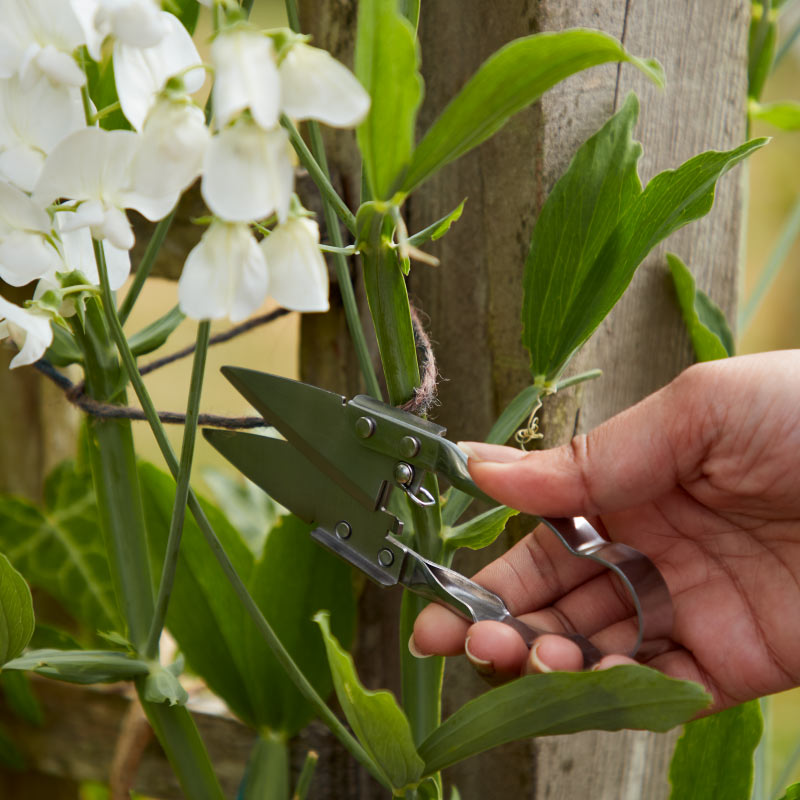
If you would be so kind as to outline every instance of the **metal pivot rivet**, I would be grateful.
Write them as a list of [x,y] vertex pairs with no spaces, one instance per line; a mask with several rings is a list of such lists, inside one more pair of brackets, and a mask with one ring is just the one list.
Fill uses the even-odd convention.
[[352,531],[351,527],[347,521],[341,521],[336,524],[335,528],[335,532],[338,538],[342,539],[346,539],[350,537]]
[[365,439],[371,437],[375,430],[375,422],[373,419],[366,416],[361,416],[356,420],[355,429],[358,436]]
[[392,551],[387,548],[382,548],[378,553],[378,561],[381,566],[386,567],[390,566],[394,560],[394,555]]
[[394,475],[396,482],[402,486],[407,486],[413,481],[414,475],[413,467],[404,462],[398,462],[395,467]]
[[420,441],[416,437],[408,435],[403,437],[400,443],[400,450],[402,455],[407,458],[412,458],[419,453],[421,445]]

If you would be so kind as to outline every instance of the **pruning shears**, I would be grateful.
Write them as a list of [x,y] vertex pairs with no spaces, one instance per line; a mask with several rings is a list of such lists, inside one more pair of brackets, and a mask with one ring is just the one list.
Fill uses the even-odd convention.
[[[500,597],[452,569],[426,559],[401,541],[403,522],[387,509],[391,492],[398,490],[406,494],[411,502],[425,507],[436,502],[422,482],[429,471],[443,475],[453,487],[495,505],[472,481],[467,468],[467,457],[454,443],[445,438],[446,428],[361,394],[352,399],[290,379],[239,367],[222,367],[224,375],[284,439],[255,433],[205,428],[204,437],[243,474],[301,519],[316,526],[311,536],[382,586],[402,585],[412,591],[445,605],[470,621],[497,620],[515,628],[529,647],[542,632],[513,617]],[[604,539],[585,518],[539,518],[573,555],[594,560],[613,572],[629,594],[638,616],[638,635],[630,655],[639,655],[671,634],[673,614],[671,598],[661,574],[646,556],[630,547]],[[595,664],[604,654],[586,638],[576,633],[560,633],[581,647],[585,669]]]

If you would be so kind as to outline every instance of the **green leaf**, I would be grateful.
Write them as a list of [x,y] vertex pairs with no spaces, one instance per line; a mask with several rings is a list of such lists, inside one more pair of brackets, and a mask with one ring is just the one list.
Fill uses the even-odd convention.
[[418,49],[413,26],[399,10],[397,0],[361,0],[359,4],[355,54],[355,74],[372,98],[368,117],[357,127],[357,138],[372,196],[379,200],[389,200],[399,186],[411,157],[414,144],[416,117],[423,93],[423,82],[418,70]]
[[155,703],[167,703],[171,706],[178,705],[185,705],[189,697],[188,693],[181,684],[178,678],[170,668],[155,664],[151,670],[145,681],[144,696],[147,701]]
[[424,764],[415,748],[408,720],[392,694],[386,690],[372,691],[366,690],[359,680],[350,654],[346,652],[331,634],[328,615],[321,611],[314,618],[321,628],[338,698],[348,722],[362,745],[395,791],[417,782],[423,774]]
[[76,471],[73,461],[66,461],[56,467],[46,479],[44,494],[44,505],[41,509],[20,498],[0,497],[0,548],[34,586],[45,590],[62,604],[69,613],[92,630],[123,629],[123,624],[116,603],[91,480]]
[[408,238],[408,244],[418,247],[430,240],[436,241],[444,235],[454,223],[461,217],[467,197],[465,198],[456,209],[432,224]]
[[47,350],[44,357],[54,366],[63,367],[75,363],[82,363],[83,355],[75,342],[74,338],[69,332],[59,325],[53,324],[51,326],[53,333],[53,342]]
[[162,5],[163,10],[170,12],[178,18],[191,35],[194,31],[198,21],[200,5],[198,0],[163,0]]
[[765,82],[771,71],[774,58],[777,36],[777,25],[754,14],[751,21],[749,37],[748,80],[748,97],[758,100],[762,93]]
[[576,349],[590,336],[623,293],[638,266],[654,246],[677,229],[706,214],[713,205],[716,182],[723,174],[765,144],[765,139],[752,140],[731,151],[701,153],[674,170],[665,171],[654,177],[641,193],[635,169],[640,147],[629,137],[636,118],[638,102],[631,94],[622,108],[604,127],[581,147],[568,170],[550,194],[534,230],[524,278],[523,342],[531,354],[531,371],[537,381],[556,379]]
[[699,685],[670,678],[650,668],[636,665],[615,667],[598,672],[554,673],[527,676],[489,691],[466,704],[447,719],[420,747],[420,754],[425,761],[425,774],[432,773],[501,744],[527,737],[561,734],[593,729],[614,731],[629,728],[665,731],[690,718],[709,705],[711,698]]
[[[98,111],[108,108],[118,102],[114,73],[113,61],[110,50],[100,63],[95,62],[86,54],[85,65],[89,95],[95,107]],[[131,126],[120,109],[115,110],[101,117],[99,121],[100,127],[107,130],[120,129],[132,130]]]
[[0,673],[0,680],[6,704],[16,715],[33,725],[41,726],[44,720],[42,708],[30,685],[28,678],[24,673],[16,671],[5,671]]
[[658,84],[663,86],[663,72],[657,61],[640,59],[628,54],[619,42],[606,34],[596,31],[575,29],[557,33],[541,33],[515,40],[500,49],[488,59],[449,104],[427,132],[415,150],[402,189],[408,193],[442,167],[477,146],[504,126],[509,118],[535,101],[547,90],[570,75],[593,66],[616,61],[631,62]]
[[800,782],[793,784],[789,786],[779,800],[800,800]]
[[2,666],[2,670],[29,670],[54,679],[81,684],[91,684],[129,680],[149,673],[150,669],[147,663],[126,654],[113,651],[91,650],[66,651],[43,649],[29,651],[22,656],[9,661]]
[[253,746],[237,800],[289,800],[289,756],[287,742],[283,737],[270,732],[258,736]]
[[701,291],[697,289],[692,274],[680,258],[673,254],[667,253],[667,261],[671,272],[683,318],[691,339],[698,361],[708,361],[732,356],[734,349],[733,336],[722,311]]
[[140,356],[151,352],[162,346],[186,317],[176,304],[171,310],[155,321],[136,333],[128,339],[129,346],[134,356]]
[[451,528],[446,528],[442,534],[444,546],[449,549],[454,549],[465,547],[476,550],[489,546],[503,531],[508,520],[520,512],[505,506],[498,506],[473,518],[464,524]]
[[754,770],[754,753],[762,735],[763,721],[758,701],[753,701],[687,724],[676,746],[670,767],[669,777],[672,788],[670,800],[702,800],[713,797],[723,797],[727,800],[749,800],[753,784]]
[[800,130],[800,103],[791,101],[776,102],[763,104],[750,100],[748,110],[751,119],[760,120],[786,131]]
[[[350,566],[314,541],[310,536],[312,527],[288,514],[268,533],[262,555],[247,580],[248,589],[281,641],[317,692],[324,697],[330,694],[333,684],[325,656],[325,649],[311,617],[323,607],[330,612],[334,635],[347,646],[353,641],[356,616],[356,602]],[[250,667],[249,678],[254,718],[258,726],[294,736],[316,715],[314,709],[298,690],[254,626],[248,626],[242,644],[246,661]]]
[[0,665],[18,656],[24,649],[32,636],[35,624],[33,607],[30,589],[22,576],[12,565],[6,556],[0,554]]
[[0,725],[0,764],[5,768],[18,771],[22,771],[26,769],[26,761],[11,735]]

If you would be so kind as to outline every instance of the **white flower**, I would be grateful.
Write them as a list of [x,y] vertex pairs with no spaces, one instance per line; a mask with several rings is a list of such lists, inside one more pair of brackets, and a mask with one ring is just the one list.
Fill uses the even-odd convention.
[[279,67],[281,87],[281,108],[287,115],[296,119],[315,119],[335,127],[351,127],[360,123],[369,111],[370,96],[352,73],[326,51],[301,43],[295,43],[284,57]]
[[[189,33],[175,16],[166,12],[160,12],[166,33],[155,45],[146,47],[135,46],[120,39],[115,43],[113,57],[115,82],[122,111],[135,130],[141,129],[146,117],[170,77],[180,74],[187,93],[192,93],[200,89],[205,80],[205,71],[201,66],[202,62]],[[199,68],[186,70],[194,65]]]
[[270,38],[258,32],[240,28],[235,28],[218,34],[212,43],[211,54],[215,72],[215,80],[213,88],[213,105],[218,127],[222,128],[242,111],[248,108],[256,122],[264,129],[272,128],[278,121],[280,106],[280,82],[273,45]]
[[286,131],[279,127],[266,131],[244,115],[231,126],[225,128],[213,137],[206,153],[201,189],[204,200],[214,214],[227,220],[244,222],[263,218],[276,211],[280,221],[286,220],[293,187],[293,155]]
[[70,0],[83,30],[90,55],[96,62],[101,60],[101,46],[107,36],[111,36],[123,43],[140,48],[151,47],[159,43],[168,32],[160,5],[154,0]]
[[62,225],[62,230],[73,230],[80,227],[89,227],[95,239],[106,239],[116,247],[128,250],[134,245],[133,231],[122,208],[133,208],[153,222],[167,215],[177,201],[177,193],[173,192],[158,196],[148,196],[137,192],[131,184],[130,169],[139,142],[138,135],[129,131],[106,131],[99,128],[86,128],[72,134],[60,142],[47,159],[34,191],[34,200],[45,206],[60,198],[81,202],[70,221]]
[[79,90],[65,85],[53,86],[47,77],[41,77],[28,88],[23,89],[19,78],[15,76],[6,80],[0,80],[0,179],[6,179],[26,191],[31,191],[41,171],[45,158],[62,138],[85,126],[83,109]]
[[245,319],[260,307],[266,296],[268,288],[268,273],[264,255],[252,235],[247,225],[215,221],[204,234],[196,247],[189,253],[178,284],[180,308],[186,315],[195,319],[214,319],[226,316],[235,322]]
[[260,245],[269,269],[269,294],[283,307],[304,312],[328,311],[329,306],[328,296],[329,284],[328,273],[324,258],[319,250],[319,228],[316,222],[306,218],[298,217],[291,219],[274,229],[272,233],[261,241]]
[[201,173],[204,156],[210,140],[210,133],[205,123],[203,111],[191,101],[162,97],[147,116],[132,167],[131,177],[132,185],[144,195],[154,195],[160,191],[180,193],[190,186]]
[[37,279],[60,266],[60,260],[56,251],[45,237],[50,232],[50,221],[48,215],[24,193],[12,185],[0,181],[0,279],[14,286],[21,286]]
[[52,342],[53,336],[49,318],[43,312],[36,310],[26,310],[0,297],[0,339],[10,337],[19,349],[19,353],[11,360],[10,368],[32,364],[40,359]]
[[0,77],[7,78],[18,73],[26,86],[44,74],[54,84],[81,86],[85,81],[85,76],[72,55],[75,49],[85,43],[84,33],[68,1],[62,0],[0,0],[0,18],[3,22],[0,38]]
[[[62,248],[63,265],[58,268],[60,272],[80,271],[91,284],[99,285],[99,277],[91,234],[88,228],[69,229],[73,214],[69,212],[57,212],[54,216],[59,231]],[[128,250],[115,247],[108,241],[102,241],[110,287],[113,291],[121,288],[130,273],[130,255]],[[43,275],[43,280],[59,285],[55,275]]]

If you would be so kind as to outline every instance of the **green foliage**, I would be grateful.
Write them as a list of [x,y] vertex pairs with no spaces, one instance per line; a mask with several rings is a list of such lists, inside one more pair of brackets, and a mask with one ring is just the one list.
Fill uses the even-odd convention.
[[416,117],[423,93],[423,82],[418,70],[419,56],[414,27],[399,9],[397,0],[362,0],[359,4],[355,59],[355,73],[372,98],[367,118],[357,128],[357,137],[369,186],[373,197],[379,200],[389,200],[397,189],[410,159],[414,144]]
[[247,766],[244,778],[238,796],[239,800],[289,800],[289,756],[287,742],[280,736],[268,733],[256,738]]
[[760,120],[782,130],[791,131],[800,130],[800,103],[792,101],[775,102],[762,104],[752,101],[748,105],[748,111],[751,119]]
[[88,650],[67,651],[43,649],[30,650],[22,656],[9,661],[2,666],[3,670],[29,670],[53,679],[80,684],[92,684],[128,680],[149,674],[150,668],[147,663],[127,654],[114,651]]
[[527,676],[489,691],[466,704],[447,719],[418,749],[425,762],[425,774],[434,772],[496,746],[525,737],[570,733],[591,729],[614,731],[629,728],[665,731],[693,716],[706,707],[711,699],[699,685],[670,678],[652,669],[636,665],[616,667],[598,672],[554,673]]
[[130,337],[128,343],[132,353],[137,357],[151,352],[161,347],[178,326],[185,319],[185,315],[180,311],[179,307],[175,306],[164,315]]
[[123,625],[116,603],[103,541],[94,493],[88,475],[78,472],[72,462],[67,461],[57,466],[47,478],[42,509],[21,498],[0,496],[0,548],[34,586],[45,590],[54,597],[78,620],[93,630],[121,629]]
[[[113,62],[110,49],[99,62],[95,62],[87,56],[84,61],[90,98],[98,112],[110,107],[118,102],[114,74]],[[113,111],[102,116],[99,121],[100,126],[106,130],[123,129],[132,130],[131,125],[118,107]]]
[[758,701],[753,701],[687,724],[677,744],[670,767],[671,800],[702,800],[713,797],[723,797],[727,800],[749,800],[753,784],[754,770],[754,754],[763,730],[763,721]]
[[178,705],[184,705],[188,699],[188,694],[178,680],[181,669],[180,661],[165,667],[157,664],[151,667],[150,673],[145,680],[144,687],[144,699],[153,703],[167,703],[171,706]]
[[0,684],[6,704],[16,715],[33,725],[42,725],[44,720],[43,712],[38,700],[31,687],[28,678],[22,671],[2,671],[0,675]]
[[792,784],[788,787],[784,793],[778,800],[800,800],[800,782]]
[[453,223],[459,220],[463,212],[464,206],[466,202],[466,197],[454,210],[429,226],[408,238],[408,244],[415,246],[420,246],[430,240],[435,241],[442,237],[449,230]]
[[765,82],[771,71],[774,59],[777,36],[777,25],[767,16],[753,13],[749,32],[748,55],[748,97],[758,100],[761,96]]
[[75,342],[74,338],[69,332],[59,325],[52,325],[53,337],[53,342],[47,350],[44,357],[48,361],[55,366],[63,367],[75,363],[82,363],[83,355]]
[[696,288],[693,276],[684,263],[675,254],[667,253],[667,261],[671,272],[683,318],[690,336],[698,361],[706,361],[729,357],[734,354],[734,343],[732,334],[722,311],[706,294]]
[[330,631],[328,614],[321,612],[314,617],[323,633],[328,660],[333,676],[336,693],[348,722],[362,745],[391,786],[396,790],[417,783],[423,774],[424,764],[414,745],[409,721],[391,693],[387,691],[368,691],[361,683],[355,670],[352,658],[342,647]]
[[27,645],[33,633],[35,625],[33,607],[30,589],[22,576],[12,565],[6,556],[0,554],[0,665],[18,656]]
[[178,17],[184,26],[190,34],[194,32],[198,20],[200,5],[196,0],[162,0],[162,8]]
[[8,769],[19,771],[26,769],[26,761],[11,735],[2,727],[0,727],[0,765]]
[[626,61],[635,65],[659,85],[663,85],[663,73],[659,64],[652,60],[643,60],[628,54],[616,39],[597,31],[576,29],[557,33],[541,33],[515,40],[499,50],[488,59],[444,110],[424,136],[414,152],[402,189],[407,194],[443,166],[468,152],[502,128],[511,116],[533,103],[546,91],[565,78],[586,68],[613,61]]
[[[294,734],[313,717],[312,707],[299,693],[247,615],[243,613],[240,602],[210,551],[194,519],[186,516],[178,566],[166,624],[176,638],[188,662],[241,718],[254,726]],[[324,606],[334,610],[337,633],[347,642],[352,641],[355,607],[349,567],[322,549],[309,536],[309,527],[290,516],[284,516],[268,534],[261,557],[256,560],[244,540],[216,507],[201,499],[201,504],[229,558],[272,627],[317,691],[324,696],[331,691],[331,679],[311,615]],[[154,570],[159,572],[166,543],[175,488],[173,479],[150,464],[141,464],[140,470]]]
[[452,528],[445,528],[442,533],[444,547],[449,550],[465,547],[476,550],[488,547],[503,531],[509,519],[520,512],[516,510],[501,505],[473,518],[467,522]]
[[574,352],[585,342],[624,292],[638,266],[654,246],[671,233],[707,213],[713,205],[716,182],[723,174],[765,144],[765,139],[755,139],[727,152],[708,151],[692,158],[677,169],[659,173],[641,192],[635,166],[642,149],[630,137],[638,112],[638,101],[631,93],[620,111],[582,146],[548,198],[534,230],[524,276],[523,342],[531,354],[531,371],[535,378],[551,380],[558,376]]

